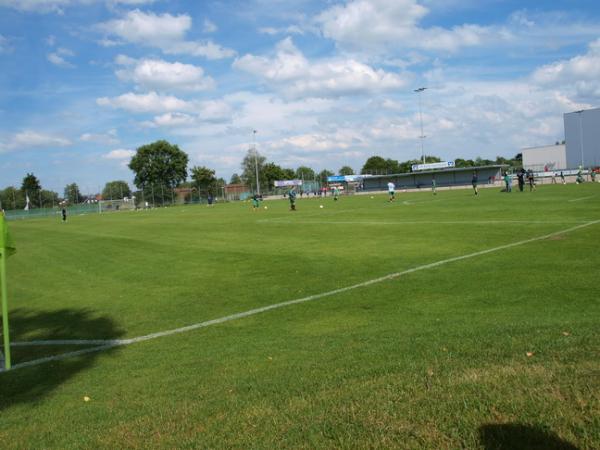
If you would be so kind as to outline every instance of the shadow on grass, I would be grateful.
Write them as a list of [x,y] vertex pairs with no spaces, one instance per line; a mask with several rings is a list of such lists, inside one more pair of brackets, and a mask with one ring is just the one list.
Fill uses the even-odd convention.
[[578,450],[576,446],[560,438],[556,435],[543,429],[521,424],[488,424],[480,427],[479,430],[480,441],[486,450]]
[[[118,339],[125,334],[113,320],[89,310],[66,309],[51,311],[31,311],[23,309],[18,309],[11,312],[10,317],[11,342],[42,340],[81,339]],[[100,352],[93,352],[57,361],[46,362],[41,364],[0,373],[0,412],[14,404],[36,402],[78,373],[92,366],[96,358],[102,353],[114,352],[116,347]],[[93,346],[46,346],[22,347],[11,347],[13,366],[37,359],[92,347]]]

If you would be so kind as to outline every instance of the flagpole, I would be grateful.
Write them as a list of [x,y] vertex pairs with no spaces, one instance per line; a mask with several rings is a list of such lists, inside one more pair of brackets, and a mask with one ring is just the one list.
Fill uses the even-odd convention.
[[11,365],[10,342],[9,332],[8,311],[7,283],[6,268],[6,248],[2,248],[0,251],[0,279],[2,303],[3,338],[5,358],[5,369],[10,371]]

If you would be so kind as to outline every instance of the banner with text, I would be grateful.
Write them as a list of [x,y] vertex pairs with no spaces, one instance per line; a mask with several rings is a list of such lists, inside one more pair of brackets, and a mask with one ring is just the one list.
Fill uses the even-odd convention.
[[414,164],[411,168],[413,172],[416,171],[428,170],[439,169],[450,168],[455,167],[455,165],[454,161],[446,161],[444,162],[433,163],[423,164]]

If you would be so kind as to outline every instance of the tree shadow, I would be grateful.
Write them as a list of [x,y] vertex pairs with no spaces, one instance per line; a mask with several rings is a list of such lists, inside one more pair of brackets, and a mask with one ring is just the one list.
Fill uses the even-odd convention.
[[[0,412],[15,404],[36,402],[78,373],[92,366],[98,355],[116,351],[118,347],[109,348],[101,352],[93,352],[27,367],[18,368],[18,365],[42,358],[79,350],[90,349],[98,345],[77,345],[43,346],[11,346],[12,362],[16,369],[0,373]],[[33,311],[20,308],[10,312],[10,321],[11,343],[28,342],[36,340],[46,340],[99,339],[108,340],[121,338],[125,332],[111,318],[99,315],[91,310],[64,309],[51,311]]]
[[562,439],[552,432],[544,430],[541,428],[521,424],[509,423],[507,424],[490,424],[482,425],[479,429],[479,436],[482,444],[486,450],[578,450],[578,448],[570,443]]

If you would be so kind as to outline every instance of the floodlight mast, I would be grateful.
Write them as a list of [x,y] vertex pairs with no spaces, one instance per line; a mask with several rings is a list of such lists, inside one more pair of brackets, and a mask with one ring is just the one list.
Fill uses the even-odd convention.
[[584,162],[583,141],[583,136],[582,119],[582,115],[584,111],[585,110],[578,110],[580,111],[575,111],[576,114],[578,114],[579,121],[580,141],[580,146],[581,168],[582,170],[584,166]]
[[419,137],[421,141],[422,159],[422,163],[425,164],[424,143],[423,141],[425,138],[423,127],[422,108],[422,103],[421,105],[422,100],[421,97],[423,92],[427,89],[429,88],[426,87],[421,87],[419,88],[414,90],[414,92],[418,93],[419,105],[419,112],[420,122],[421,134]]
[[256,177],[257,195],[260,195],[260,186],[259,182],[258,165],[257,154],[255,138],[257,131],[258,130],[253,130],[253,141],[252,146],[254,154],[255,162],[255,173]]

